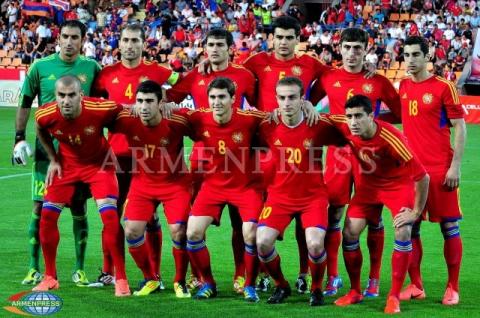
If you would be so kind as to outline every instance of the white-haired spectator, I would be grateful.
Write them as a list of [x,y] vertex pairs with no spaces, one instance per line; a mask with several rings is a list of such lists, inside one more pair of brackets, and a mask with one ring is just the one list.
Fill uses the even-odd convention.
[[87,39],[84,44],[83,47],[83,52],[86,57],[94,59],[96,58],[96,47],[94,43],[93,42],[92,35],[90,34],[88,34]]
[[112,55],[112,48],[109,46],[107,46],[104,51],[105,52],[104,54],[101,62],[102,66],[111,65],[114,63],[114,59]]

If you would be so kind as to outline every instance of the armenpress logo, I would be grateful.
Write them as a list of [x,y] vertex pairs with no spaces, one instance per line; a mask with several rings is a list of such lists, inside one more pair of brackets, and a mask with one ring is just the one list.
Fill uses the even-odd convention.
[[34,316],[43,316],[53,314],[57,312],[61,309],[63,304],[63,300],[58,296],[54,294],[47,292],[31,292],[27,291],[25,292],[21,292],[10,297],[9,297],[8,301],[10,305],[3,308],[7,311],[21,315]]

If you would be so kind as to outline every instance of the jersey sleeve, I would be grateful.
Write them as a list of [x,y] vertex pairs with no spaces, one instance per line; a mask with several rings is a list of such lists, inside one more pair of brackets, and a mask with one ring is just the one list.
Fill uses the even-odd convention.
[[189,94],[191,90],[191,86],[193,85],[193,81],[196,73],[197,73],[196,69],[190,72],[184,77],[177,82],[174,86],[166,91],[167,96],[168,100],[172,101],[178,104],[179,103],[183,101]]
[[246,75],[245,79],[246,83],[246,90],[245,97],[250,106],[256,106],[256,81],[255,77],[251,71],[247,70],[245,71]]
[[387,105],[391,112],[399,119],[401,119],[401,102],[400,97],[398,93],[392,84],[387,78],[383,77],[382,78],[383,83],[382,96],[383,102]]
[[108,98],[108,91],[105,84],[106,80],[106,70],[102,70],[104,71],[99,72],[95,79],[95,80],[94,84],[92,88],[92,92],[91,96],[94,97],[99,97]]
[[443,91],[442,97],[442,101],[446,111],[447,119],[455,119],[464,118],[464,112],[461,104],[459,98],[458,93],[456,88],[452,82],[447,82],[445,87]]
[[189,117],[188,119],[187,114],[189,110],[188,108],[181,108],[179,109],[174,111],[169,121],[170,126],[173,128],[178,135],[188,136],[189,137],[193,140],[193,131],[191,127],[192,126],[189,122]]
[[28,96],[32,98],[32,99],[36,97],[39,92],[40,88],[39,86],[40,82],[40,79],[38,69],[38,64],[34,63],[30,68],[27,73],[22,87],[21,94],[19,101],[21,106],[22,102],[23,96]]
[[339,128],[335,126],[333,122],[325,115],[321,115],[319,125],[320,125],[319,136],[322,145],[327,145],[344,146],[348,144],[347,140]]
[[160,85],[162,85],[165,83],[172,85],[176,83],[176,79],[172,78],[171,80],[172,74],[172,70],[169,69],[163,66],[157,64],[156,67],[156,72],[158,72],[158,75],[156,75],[160,78],[158,80]]
[[199,134],[201,129],[201,116],[200,112],[186,108],[180,108],[174,111],[174,116],[181,121],[179,122],[185,126],[186,126],[186,130],[183,131],[185,134],[187,136],[194,141],[198,141],[202,138]]
[[48,129],[52,121],[55,112],[50,111],[51,108],[57,106],[51,106],[56,104],[48,104],[44,106],[39,108],[35,113],[35,115],[34,115],[37,126],[43,129]]
[[326,92],[324,88],[324,84],[322,82],[322,75],[320,75],[315,81],[312,86],[310,92],[309,100],[311,101],[313,105],[315,105],[326,96]]
[[120,112],[119,112],[115,119],[115,121],[110,127],[111,132],[124,134],[128,136],[130,132],[129,128],[132,127],[132,119],[133,119],[129,111],[130,110],[124,110]]
[[418,181],[423,178],[426,174],[427,173],[424,167],[420,162],[415,155],[413,157],[407,164],[409,167],[412,179],[415,181]]

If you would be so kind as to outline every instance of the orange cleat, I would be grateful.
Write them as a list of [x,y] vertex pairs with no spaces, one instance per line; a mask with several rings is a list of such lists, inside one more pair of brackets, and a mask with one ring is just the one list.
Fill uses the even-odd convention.
[[388,296],[386,304],[384,311],[385,314],[397,314],[401,312],[400,309],[400,302],[398,298],[394,296]]
[[459,303],[459,293],[452,288],[450,284],[448,284],[447,288],[443,297],[442,304],[447,306],[456,305]]
[[351,289],[347,294],[337,299],[334,303],[335,305],[340,306],[346,306],[359,303],[363,301],[363,296],[358,291]]
[[47,291],[57,289],[59,288],[59,282],[54,277],[46,275],[42,281],[36,286],[31,290],[34,291]]
[[127,279],[120,279],[115,281],[115,296],[119,297],[123,297],[130,296],[131,294]]
[[407,301],[413,299],[424,299],[426,298],[426,294],[424,290],[420,289],[415,285],[413,284],[409,284],[405,289],[401,291],[400,296],[400,300],[403,301]]

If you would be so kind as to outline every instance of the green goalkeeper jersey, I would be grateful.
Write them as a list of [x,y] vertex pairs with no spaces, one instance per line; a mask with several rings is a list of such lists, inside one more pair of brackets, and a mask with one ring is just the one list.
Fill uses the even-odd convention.
[[79,55],[74,62],[70,63],[63,61],[57,53],[51,55],[34,62],[27,73],[22,89],[20,99],[20,105],[22,105],[23,96],[30,96],[32,99],[38,96],[38,102],[39,106],[50,102],[55,101],[55,83],[57,79],[65,75],[75,75],[80,79],[83,91],[86,96],[90,95],[92,85],[96,76],[101,69],[100,65],[94,60]]

